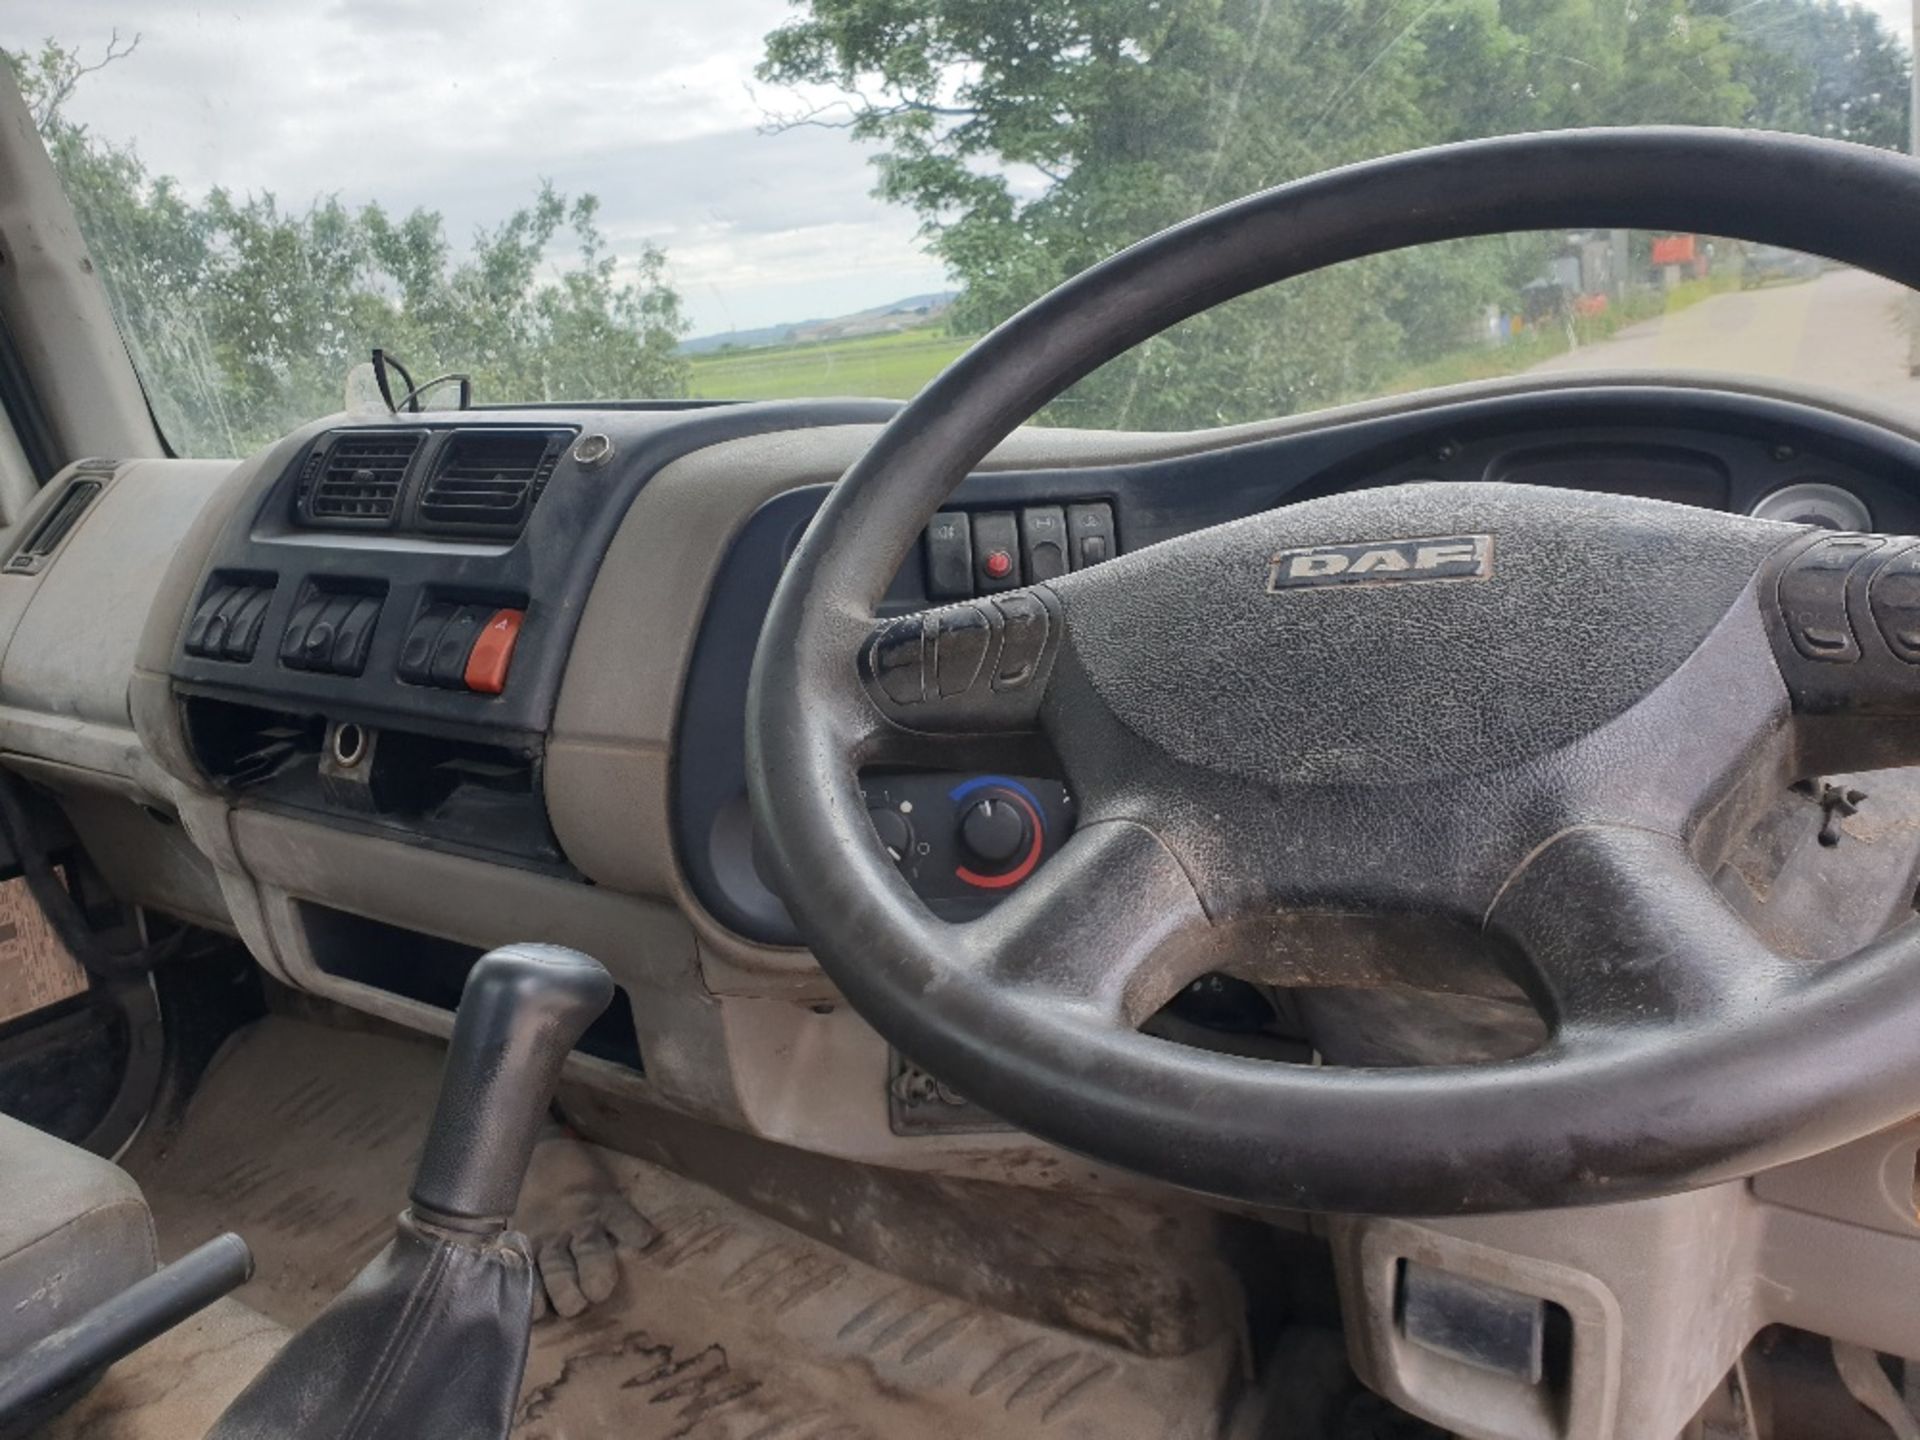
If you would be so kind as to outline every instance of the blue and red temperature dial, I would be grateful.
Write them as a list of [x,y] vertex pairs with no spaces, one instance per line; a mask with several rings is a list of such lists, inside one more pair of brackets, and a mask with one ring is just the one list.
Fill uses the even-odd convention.
[[1046,831],[1043,809],[1032,792],[1018,781],[998,776],[979,776],[965,782],[948,792],[958,817],[959,848],[963,861],[953,872],[960,881],[979,890],[1006,890],[1022,882],[1037,866],[1045,849]]

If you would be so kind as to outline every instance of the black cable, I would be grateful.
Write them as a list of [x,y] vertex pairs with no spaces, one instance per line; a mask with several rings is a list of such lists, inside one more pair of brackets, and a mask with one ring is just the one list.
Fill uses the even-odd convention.
[[402,407],[412,401],[415,414],[421,409],[418,400],[420,396],[444,384],[457,381],[459,385],[459,410],[466,410],[472,407],[473,386],[470,375],[457,372],[449,372],[423,382],[406,393],[399,402]]
[[58,939],[90,975],[103,981],[116,981],[146,974],[157,963],[173,954],[189,931],[183,928],[160,942],[125,952],[110,950],[89,924],[53,865],[30,812],[22,782],[10,772],[0,771],[0,835],[10,846],[31,893]]
[[420,412],[417,397],[420,388],[404,364],[396,357],[381,347],[374,347],[372,351],[372,362],[379,391],[391,412],[398,413],[401,407],[395,403],[388,373],[389,368],[398,373],[408,388],[407,398],[412,399],[414,413]]

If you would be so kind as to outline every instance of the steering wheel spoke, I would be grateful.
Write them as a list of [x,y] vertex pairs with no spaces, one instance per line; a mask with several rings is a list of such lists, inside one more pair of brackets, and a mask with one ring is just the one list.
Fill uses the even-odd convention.
[[1529,983],[1564,1045],[1575,1046],[1640,1028],[1724,1025],[1758,1012],[1792,979],[1785,962],[1747,928],[1694,863],[1680,839],[1644,830],[1607,826],[1566,831],[1536,852],[1506,886],[1489,914],[1489,929],[1519,950]]
[[1042,1002],[1068,1002],[1130,1029],[1138,1025],[1205,969],[1210,929],[1204,909],[1183,867],[1151,830],[1131,820],[1113,820],[1082,828],[1030,881],[986,917],[967,927],[967,943],[998,984],[1026,991]]

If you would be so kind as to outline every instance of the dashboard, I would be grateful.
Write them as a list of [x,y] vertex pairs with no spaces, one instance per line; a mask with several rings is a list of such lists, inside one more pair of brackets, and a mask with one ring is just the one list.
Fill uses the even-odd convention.
[[[233,933],[284,984],[412,1028],[444,1031],[465,970],[484,947],[531,937],[575,945],[606,961],[622,993],[571,1069],[585,1106],[656,1104],[826,1154],[963,1173],[1031,1145],[917,1072],[840,1002],[759,871],[744,769],[745,690],[761,623],[786,559],[832,484],[896,408],[884,402],[797,402],[684,408],[604,406],[328,417],[240,463],[90,460],[47,485],[0,564],[0,746],[57,799],[114,890],[145,905]],[[1476,386],[1208,433],[1153,435],[1024,428],[971,475],[898,568],[884,613],[969,604],[1006,634],[1022,586],[1224,521],[1347,488],[1486,479],[1617,492],[1845,527],[1920,534],[1920,443],[1900,419],[1750,386],[1585,376]],[[873,770],[862,777],[876,832],[930,908],[960,922],[1014,895],[1073,833],[1077,807],[1067,778],[1040,753],[1014,773]]]
[[[823,406],[801,415],[720,409],[670,417],[555,411],[550,419],[448,415],[326,427],[267,469],[216,541],[179,636],[170,671],[191,752],[202,774],[236,801],[582,881],[550,821],[544,782],[545,745],[578,624],[614,535],[651,476],[674,457],[763,425],[831,426],[864,413]],[[1478,479],[1619,493],[1848,529],[1920,530],[1920,506],[1895,471],[1838,427],[1752,400],[1576,390],[1326,426],[1163,459],[982,473],[967,480],[902,566],[882,607],[891,616],[967,599],[1008,611],[1021,588],[1216,523],[1351,487]],[[825,485],[798,485],[760,503],[730,539],[707,594],[679,693],[671,785],[672,840],[692,898],[725,929],[755,945],[797,947],[802,939],[759,871],[744,775],[744,696],[760,623],[786,558],[826,494]],[[980,915],[1024,882],[1073,831],[1074,797],[1059,775],[872,772],[863,777],[874,826],[912,886],[937,912],[958,921]]]
[[[834,1218],[820,1194],[866,1202],[883,1166],[911,1198],[978,1181],[1034,1187],[1072,1225],[1102,1220],[1107,1194],[1163,1202],[1135,1179],[1017,1132],[888,1046],[826,981],[759,866],[743,761],[748,675],[774,586],[837,476],[868,447],[896,407],[873,401],[707,407],[564,407],[322,419],[241,462],[85,460],[51,479],[0,549],[0,751],[66,821],[115,896],[232,935],[288,990],[423,1033],[446,1033],[468,968],[485,948],[527,938],[577,946],[606,963],[619,995],[568,1061],[559,1103],[582,1135],[681,1169],[699,1154],[754,1200]],[[1290,503],[1374,486],[1491,481],[1614,493],[1830,527],[1920,535],[1920,416],[1728,381],[1581,376],[1487,384],[1206,433],[1144,436],[1030,427],[1015,433],[963,483],[901,560],[881,610],[890,618],[970,606],[998,637],[976,663],[1004,667],[1023,586]],[[1912,1331],[1900,1285],[1861,1288],[1857,1276],[1910,1273],[1914,1126],[1744,1184],[1572,1213],[1416,1221],[1314,1217],[1335,1248],[1347,1313],[1378,1374],[1408,1353],[1390,1288],[1409,1255],[1526,1296],[1549,1275],[1552,1311],[1653,1373],[1698,1286],[1645,1285],[1645,1255],[1681,1244],[1737,1270],[1795,1282],[1757,1288],[1754,1315],[1867,1342]],[[1345,992],[1337,984],[1248,998],[1249,983],[1215,974],[1142,1026],[1157,1039],[1275,1062],[1400,1065],[1523,1054],[1540,1040],[1532,1008],[1495,993]],[[939,915],[964,923],[1021,892],[1075,832],[1078,803],[1066,776],[1039,754],[1012,771],[871,769],[861,777],[873,828],[913,890]],[[1849,953],[1910,912],[1920,780],[1880,775],[1854,843],[1824,849],[1796,812],[1806,869],[1735,904],[1811,961]],[[1790,833],[1759,824],[1738,856],[1769,880]],[[767,1141],[806,1183],[770,1184]],[[917,683],[946,689],[944,638]],[[1248,1017],[1269,1002],[1293,1025],[1264,1029]]]

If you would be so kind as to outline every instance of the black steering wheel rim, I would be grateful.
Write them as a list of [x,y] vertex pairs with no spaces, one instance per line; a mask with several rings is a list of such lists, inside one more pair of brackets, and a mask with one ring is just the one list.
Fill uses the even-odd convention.
[[[1814,982],[1781,974],[1777,956],[1726,922],[1677,835],[1619,826],[1556,834],[1551,855],[1501,892],[1501,925],[1556,933],[1567,928],[1559,897],[1584,889],[1615,909],[1643,905],[1702,954],[1731,991],[1764,976],[1765,1001],[1731,1010],[1681,997],[1647,1026],[1617,1025],[1600,1045],[1553,1043],[1532,1057],[1499,1065],[1398,1071],[1297,1070],[1172,1046],[1117,1025],[1163,996],[1110,993],[1081,973],[1008,984],[997,961],[1022,946],[1044,971],[1063,922],[1045,870],[987,920],[961,928],[932,920],[874,842],[855,778],[887,727],[853,663],[869,647],[877,604],[926,522],[988,451],[1043,404],[1100,364],[1182,319],[1264,285],[1350,259],[1436,241],[1516,230],[1610,225],[1716,233],[1817,253],[1920,287],[1920,167],[1881,151],[1793,137],[1722,131],[1635,129],[1508,137],[1373,161],[1252,196],[1144,241],[1062,286],[982,340],[906,407],[835,489],[794,555],[764,625],[749,695],[748,776],[772,871],[822,964],[852,1004],[895,1045],[987,1106],[1048,1139],[1187,1187],[1257,1203],[1413,1213],[1580,1203],[1723,1179],[1838,1144],[1906,1115],[1920,1089],[1915,940],[1898,933]],[[1077,855],[1113,885],[1103,936],[1121,949],[1196,936],[1200,966],[1212,923],[1201,889],[1151,829],[1121,816],[1076,837]],[[1777,674],[1735,721],[1760,734],[1788,708]],[[1716,627],[1720,650],[1765,651],[1757,606],[1747,623]],[[1603,953],[1614,939],[1596,929],[1578,944]]]

